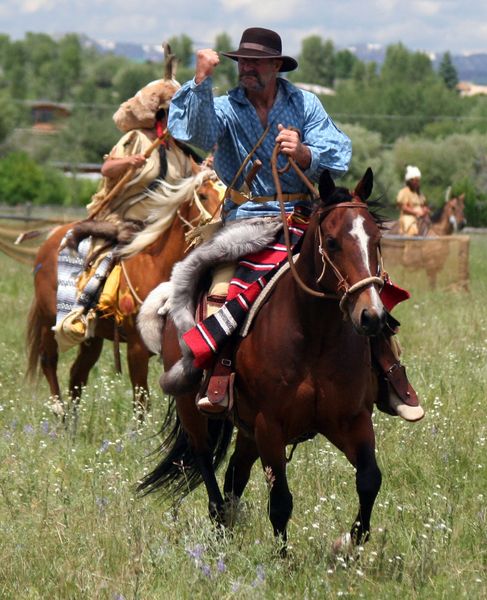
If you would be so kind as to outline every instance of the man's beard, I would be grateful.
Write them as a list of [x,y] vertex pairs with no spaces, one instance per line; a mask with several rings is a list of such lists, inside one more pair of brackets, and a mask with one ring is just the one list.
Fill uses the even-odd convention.
[[[265,84],[259,74],[255,72],[248,72],[244,74],[239,74],[239,85],[245,89],[254,90],[261,90],[265,88]],[[250,76],[253,77],[254,81],[252,84],[244,83],[243,78]]]

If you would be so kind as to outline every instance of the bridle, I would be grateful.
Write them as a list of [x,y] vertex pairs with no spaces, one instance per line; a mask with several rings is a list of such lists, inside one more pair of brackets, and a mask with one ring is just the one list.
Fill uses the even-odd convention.
[[[316,279],[316,283],[320,283],[325,274],[327,265],[332,269],[338,281],[338,290],[342,292],[341,297],[334,296],[339,300],[339,306],[344,315],[346,312],[346,305],[353,294],[371,285],[378,285],[382,289],[385,282],[385,275],[380,248],[378,246],[379,260],[378,275],[366,277],[351,285],[348,282],[331,258],[324,247],[321,226],[323,219],[321,219],[317,227],[318,241],[318,251],[322,259],[323,267],[320,276]],[[352,201],[342,202],[322,209],[321,214],[325,216],[335,209],[344,208],[364,208],[368,210],[367,206],[359,197],[352,195]]]
[[[338,290],[342,295],[325,292],[311,288],[303,282],[296,268],[292,255],[289,232],[282,194],[282,189],[277,166],[277,157],[280,147],[279,143],[276,143],[271,159],[271,164],[274,181],[279,202],[288,260],[292,275],[299,287],[308,294],[323,299],[339,300],[339,307],[343,314],[347,316],[346,307],[351,297],[359,291],[371,285],[378,285],[381,289],[385,283],[386,275],[384,271],[379,246],[379,269],[378,276],[369,276],[351,285],[347,281],[324,248],[321,230],[321,220],[318,226],[318,234],[319,238],[318,249],[323,265],[322,271],[316,282],[320,282],[325,273],[327,265],[332,269],[338,281]],[[358,197],[352,194],[352,200],[329,206],[322,210],[321,214],[325,216],[332,211],[337,209],[360,208],[368,209],[367,205]],[[292,158],[288,156],[288,161],[316,198],[316,191],[313,185]],[[285,169],[289,168],[288,164]]]
[[208,181],[213,185],[213,180],[210,174],[198,187],[193,190],[193,197],[188,202],[189,207],[196,206],[199,212],[199,214],[190,221],[181,215],[180,208],[175,212],[181,221],[188,229],[188,232],[192,232],[198,228],[210,222],[214,215],[207,210],[204,205],[199,196],[198,191],[201,186],[204,183]]

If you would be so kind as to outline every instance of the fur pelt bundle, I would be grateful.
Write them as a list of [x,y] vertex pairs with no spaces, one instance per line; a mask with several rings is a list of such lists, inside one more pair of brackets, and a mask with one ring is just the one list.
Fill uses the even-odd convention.
[[169,284],[162,284],[151,293],[150,308],[142,307],[138,320],[139,330],[146,344],[153,352],[156,345],[159,349],[162,327],[162,319],[152,314],[158,310],[157,299],[169,302],[168,312],[176,327],[183,356],[170,370],[161,376],[161,385],[165,393],[174,395],[186,392],[196,384],[201,377],[201,371],[193,366],[193,356],[182,338],[183,334],[195,325],[196,294],[202,277],[211,267],[226,262],[237,261],[240,257],[258,252],[274,240],[282,225],[280,218],[257,218],[234,222],[221,229],[214,237],[191,252],[185,259],[174,266]]
[[150,83],[140,90],[131,98],[121,104],[119,108],[113,116],[113,119],[117,128],[124,133],[134,129],[149,128],[153,128],[157,111],[162,107],[167,108],[172,97],[176,91],[180,88],[180,84],[174,79],[159,79]]
[[89,219],[79,222],[74,225],[66,239],[66,246],[74,250],[76,250],[82,240],[90,236],[98,239],[102,239],[108,242],[112,245],[127,244],[133,239],[135,235],[143,229],[143,223],[139,221],[120,221],[116,222],[104,221],[97,221]]

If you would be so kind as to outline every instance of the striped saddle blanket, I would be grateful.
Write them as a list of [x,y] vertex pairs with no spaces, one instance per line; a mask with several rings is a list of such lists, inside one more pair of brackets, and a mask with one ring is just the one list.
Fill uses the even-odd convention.
[[[269,281],[273,280],[287,259],[287,252],[284,240],[284,234],[281,228],[276,240],[258,252],[251,255],[241,257],[238,261],[236,270],[230,284],[226,300],[222,307],[214,314],[199,322],[182,336],[194,356],[194,366],[203,369],[210,368],[216,356],[223,345],[232,335],[239,333],[245,322],[251,308]],[[295,211],[287,217],[292,251],[296,253],[309,222],[309,211],[304,209]]]

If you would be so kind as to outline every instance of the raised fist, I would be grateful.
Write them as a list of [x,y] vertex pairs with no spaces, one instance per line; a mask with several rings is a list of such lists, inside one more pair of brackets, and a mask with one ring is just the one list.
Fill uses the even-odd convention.
[[216,66],[219,64],[220,60],[217,52],[211,49],[203,49],[197,51],[196,57],[196,61],[195,80],[197,84],[201,83],[205,79],[210,76],[211,76]]

